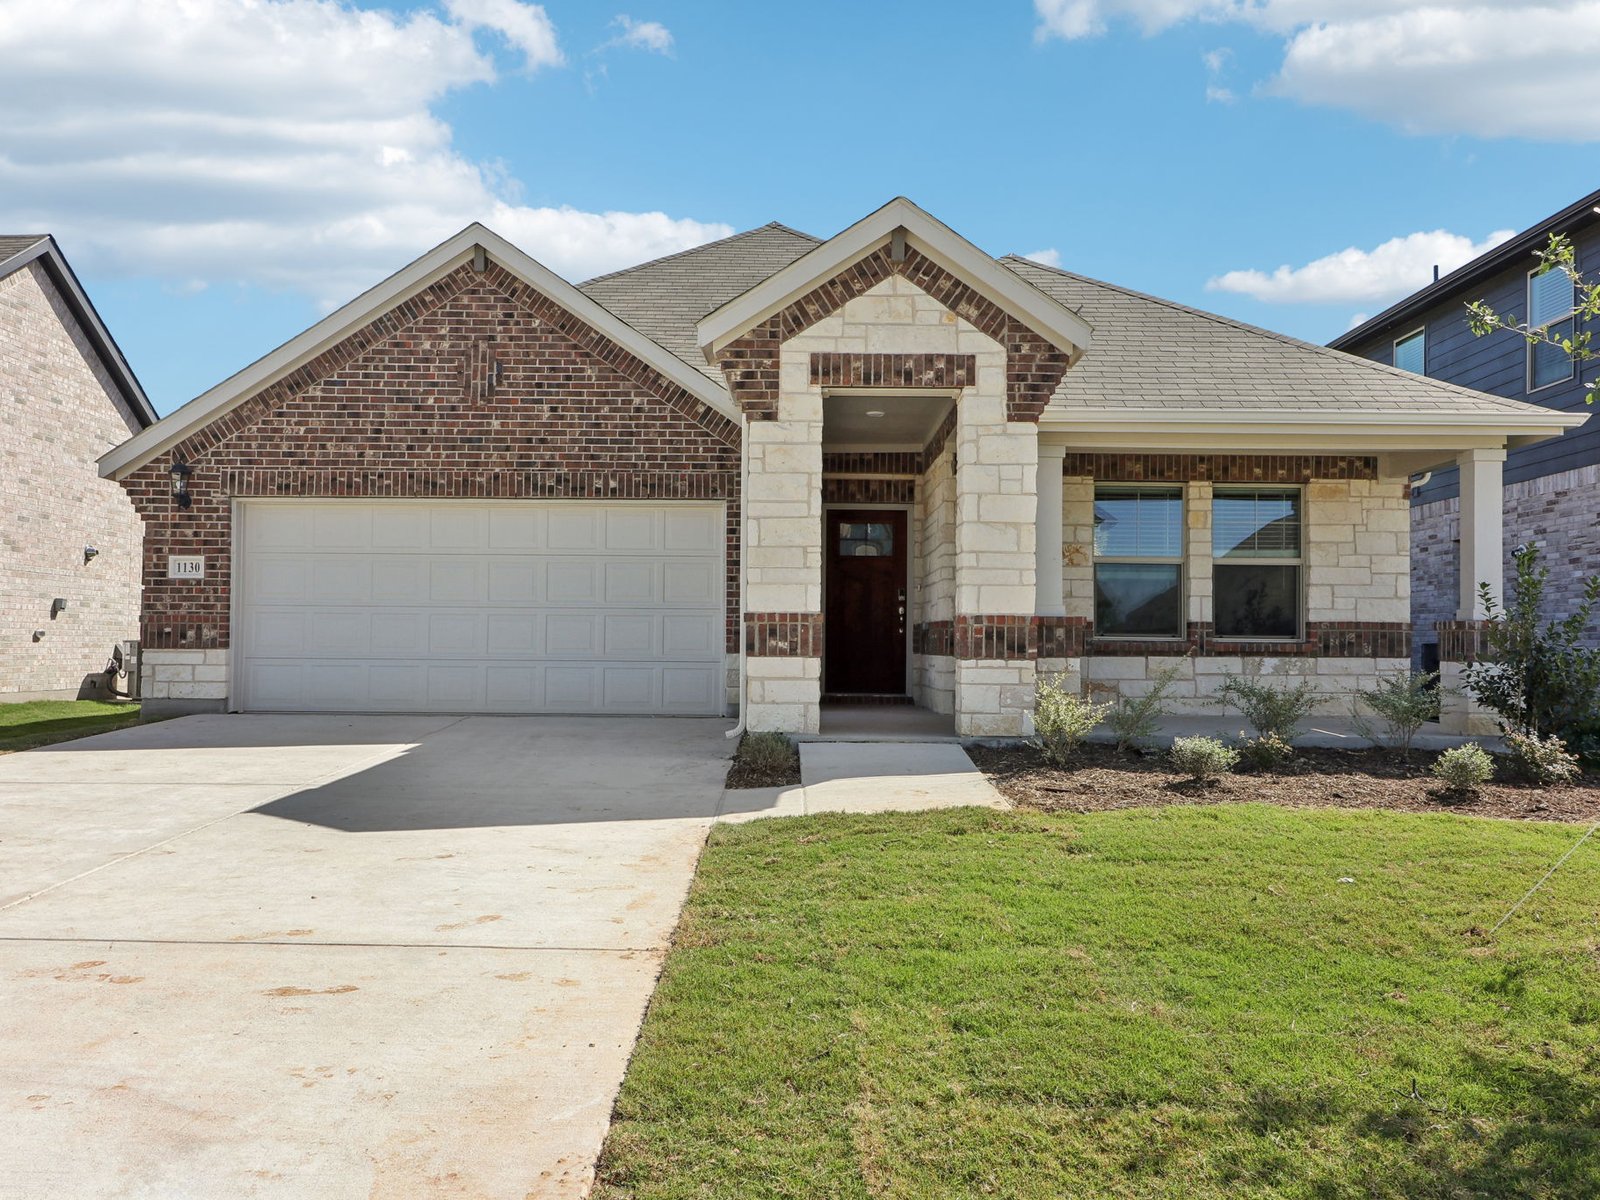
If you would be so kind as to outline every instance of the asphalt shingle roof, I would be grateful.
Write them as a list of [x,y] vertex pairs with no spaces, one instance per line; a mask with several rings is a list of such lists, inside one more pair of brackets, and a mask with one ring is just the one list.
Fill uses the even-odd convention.
[[633,327],[720,384],[724,382],[719,368],[707,363],[697,344],[696,325],[701,318],[777,272],[820,244],[820,240],[775,222],[731,237],[578,284],[579,289]]
[[1079,313],[1093,327],[1092,347],[1064,378],[1051,403],[1052,409],[1301,409],[1527,413],[1530,406],[1377,363],[1217,315],[1009,255],[1000,261],[1017,275]]
[[0,263],[4,263],[16,255],[44,240],[47,235],[36,234],[34,235],[0,235]]

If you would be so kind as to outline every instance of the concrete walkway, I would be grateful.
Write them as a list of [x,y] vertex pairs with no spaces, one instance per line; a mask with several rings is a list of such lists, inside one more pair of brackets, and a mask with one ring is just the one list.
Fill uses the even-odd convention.
[[827,743],[806,741],[799,745],[802,783],[797,787],[731,790],[725,793],[718,821],[739,822],[767,817],[808,815],[830,812],[868,813],[924,810],[965,806],[1009,807],[1001,794],[991,785],[960,746],[946,742]]
[[583,1196],[634,1038],[720,794],[728,752],[723,721],[532,718],[216,716],[184,718],[0,759],[0,1197],[513,1198]]

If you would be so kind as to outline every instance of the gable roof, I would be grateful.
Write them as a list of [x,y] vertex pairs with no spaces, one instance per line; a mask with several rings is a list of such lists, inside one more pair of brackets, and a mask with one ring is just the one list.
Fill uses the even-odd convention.
[[671,354],[610,311],[482,224],[474,223],[275,350],[219,384],[100,458],[101,475],[120,479],[312,359],[427,286],[474,259],[481,248],[489,258],[724,416],[736,422],[740,416],[724,389],[683,360]]
[[734,236],[581,283],[579,288],[635,328],[722,386],[721,370],[699,353],[696,325],[702,317],[771,276],[821,244],[821,240],[775,222]]
[[148,427],[158,420],[153,407],[117,344],[100,318],[52,236],[47,234],[30,235],[0,235],[0,278],[5,278],[33,262],[39,262],[63,298],[76,321],[131,412],[142,427]]
[[1329,343],[1332,348],[1345,349],[1364,341],[1391,326],[1413,320],[1428,308],[1449,298],[1455,293],[1497,274],[1513,263],[1524,262],[1547,244],[1551,234],[1569,232],[1600,219],[1600,190],[1597,190],[1516,235],[1351,329]]
[[1245,412],[1286,415],[1311,409],[1318,418],[1355,416],[1364,421],[1405,417],[1458,422],[1479,418],[1494,425],[1537,426],[1556,433],[1571,423],[1545,421],[1550,410],[1450,384],[1012,255],[1001,260],[1011,271],[1085,316],[1096,329],[1095,350],[1065,375],[1043,417],[1045,422],[1088,410],[1125,413],[1214,411],[1237,416]]
[[893,238],[904,235],[905,243],[972,288],[1068,355],[1069,363],[1076,361],[1089,347],[1093,335],[1089,324],[1046,294],[1006,270],[1000,263],[903,196],[896,198],[705,316],[698,324],[699,346],[708,361],[716,361],[719,350]]

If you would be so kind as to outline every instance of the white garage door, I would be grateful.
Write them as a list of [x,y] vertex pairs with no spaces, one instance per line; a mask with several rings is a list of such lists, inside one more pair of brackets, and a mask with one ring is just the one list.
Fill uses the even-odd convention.
[[237,588],[239,707],[261,711],[404,711],[522,713],[717,714],[723,711],[724,514],[721,505],[595,504],[580,502],[262,502],[242,503]]

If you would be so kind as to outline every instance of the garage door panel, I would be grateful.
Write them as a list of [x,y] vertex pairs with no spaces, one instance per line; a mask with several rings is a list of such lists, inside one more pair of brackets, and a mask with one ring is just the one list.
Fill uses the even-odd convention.
[[429,601],[436,604],[468,604],[481,602],[483,598],[483,564],[474,560],[446,558],[429,563]]
[[659,549],[660,531],[660,510],[641,509],[607,509],[604,515],[604,536],[602,548],[609,553],[636,551],[650,552]]
[[708,614],[666,614],[661,619],[661,632],[660,654],[664,659],[711,658],[715,656],[721,622]]
[[496,508],[489,510],[487,547],[492,550],[537,550],[546,547],[546,510],[539,507],[527,508]]
[[685,561],[668,561],[663,564],[663,599],[668,605],[705,607],[717,603],[720,588],[721,562],[708,560],[689,560]]
[[669,666],[662,670],[662,708],[669,712],[699,713],[711,710],[716,704],[718,671],[708,666]]
[[659,656],[656,633],[658,620],[650,614],[625,614],[607,613],[602,620],[602,642],[604,658],[646,659]]
[[649,561],[624,561],[604,562],[604,586],[601,600],[605,605],[630,606],[648,605],[660,601],[657,589],[657,564]]
[[494,656],[514,655],[529,656],[538,655],[543,644],[539,635],[541,622],[539,615],[531,612],[489,613],[486,618],[486,652]]
[[240,698],[244,708],[322,711],[443,711],[712,714],[723,710],[722,615],[723,514],[721,507],[579,502],[373,502],[353,501],[246,503],[238,568]]
[[599,564],[585,561],[563,559],[547,561],[544,565],[545,586],[544,603],[553,606],[566,606],[591,603],[598,599],[597,576]]
[[422,610],[409,611],[379,611],[371,614],[369,620],[369,650],[375,656],[415,658],[426,636],[426,612]]
[[372,597],[372,564],[369,558],[348,556],[323,556],[311,560],[307,587],[309,600],[322,605],[348,604],[359,605],[370,604]]
[[686,509],[670,508],[663,510],[663,536],[662,549],[667,552],[697,552],[720,557],[724,538],[724,522],[722,513],[714,509]]
[[371,547],[373,510],[370,506],[359,505],[320,505],[313,510],[311,525],[311,547],[320,550],[365,550]]
[[602,549],[599,538],[601,514],[598,510],[576,505],[570,508],[553,508],[548,511],[548,548],[555,551],[592,551]]
[[618,711],[653,711],[658,708],[657,681],[660,672],[648,667],[608,666],[600,667],[601,683],[601,703],[605,708]]
[[384,556],[372,559],[371,599],[374,604],[389,605],[419,605],[429,601],[427,560],[421,557]]
[[574,613],[548,613],[545,618],[545,640],[544,647],[546,655],[557,658],[593,658],[599,648],[596,613],[589,612]]
[[487,601],[494,605],[518,605],[533,606],[539,602],[539,573],[537,561],[529,558],[519,558],[506,561],[489,561],[488,566]]

